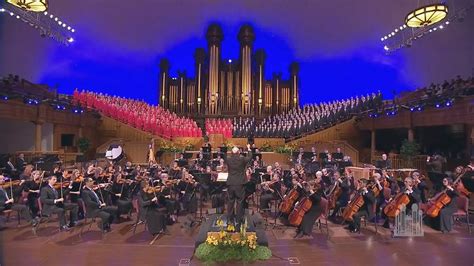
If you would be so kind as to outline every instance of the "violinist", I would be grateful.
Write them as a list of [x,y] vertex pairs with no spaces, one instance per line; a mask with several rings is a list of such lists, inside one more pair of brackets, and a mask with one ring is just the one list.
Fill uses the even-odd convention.
[[441,209],[438,216],[434,218],[427,216],[425,217],[425,221],[435,229],[439,230],[443,233],[451,232],[453,225],[453,220],[452,215],[456,212],[457,206],[456,207],[457,199],[460,195],[456,190],[453,183],[453,179],[449,178],[444,178],[442,182],[447,194],[451,200],[450,202]]
[[269,181],[265,181],[261,183],[262,191],[262,193],[260,199],[260,208],[263,212],[270,213],[270,209],[269,204],[272,200],[277,200],[282,199],[281,193],[281,189],[280,176],[277,174],[272,172],[272,170],[271,166],[267,166],[267,174],[271,175],[271,180]]
[[138,198],[140,207],[141,207],[144,219],[146,220],[148,231],[154,236],[162,232],[166,229],[166,219],[164,213],[160,209],[164,209],[164,205],[160,205],[156,192],[156,188],[150,186],[150,185],[147,181],[143,180],[140,184],[141,189]]
[[181,175],[181,179],[179,183],[175,187],[179,195],[180,209],[188,212],[189,213],[195,213],[197,210],[197,199],[195,191],[197,186],[197,182],[195,181],[193,176],[190,174],[186,168],[183,168]]
[[11,191],[9,196],[8,192],[2,187],[5,183],[5,178],[4,176],[0,174],[0,213],[4,211],[5,210],[12,209],[10,210],[18,211],[22,217],[26,219],[33,227],[36,227],[39,222],[39,218],[35,217],[35,218],[32,217],[29,210],[27,206],[23,204],[18,204],[14,203],[14,199],[12,198]]
[[257,168],[261,168],[265,165],[263,165],[263,161],[261,159],[260,155],[256,155],[254,160],[253,161],[253,165],[254,169]]
[[219,163],[216,167],[216,171],[219,172],[227,172],[228,170],[227,171],[227,167],[224,163],[224,159],[220,158],[222,159],[219,159]]
[[87,170],[85,174],[85,177],[95,178],[95,167],[93,163],[90,163],[88,166]]
[[[330,218],[334,219],[336,216],[341,207],[346,207],[350,199],[351,191],[351,186],[352,186],[350,178],[351,174],[350,171],[346,171],[346,175],[343,175],[342,178],[337,170],[334,174],[333,178],[336,183],[340,187],[341,191],[341,192],[340,196],[336,199],[335,207],[330,217]],[[323,175],[323,179],[324,181],[324,177]]]
[[98,217],[102,220],[98,224],[99,229],[105,232],[110,232],[111,228],[110,226],[116,217],[118,212],[117,207],[113,206],[107,206],[104,202],[103,197],[99,198],[99,196],[94,190],[94,180],[91,178],[87,178],[83,181],[85,182],[85,187],[82,192],[82,200],[84,201],[88,216],[92,218]]
[[[404,187],[400,190],[403,191],[393,198],[389,200],[392,200],[396,198],[396,197],[402,194],[406,194],[408,196],[409,200],[408,204],[406,206],[406,213],[411,213],[411,208],[413,204],[418,204],[421,202],[421,198],[419,190],[415,187],[414,186],[414,182],[413,178],[409,177],[406,177],[404,181]],[[389,202],[385,208],[382,217],[386,219],[383,225],[384,228],[390,228],[390,218],[385,214],[385,210],[388,206],[389,203],[390,205],[390,201]]]
[[280,162],[276,162],[274,163],[273,172],[279,174],[281,177],[283,173],[283,171],[280,164],[278,163]]
[[24,191],[28,193],[27,200],[27,204],[34,218],[38,215],[39,207],[37,203],[37,201],[40,196],[40,190],[42,186],[46,184],[47,183],[43,183],[42,176],[42,174],[38,171],[33,171],[31,175],[31,180],[29,180],[25,182]]
[[174,161],[170,170],[169,169],[169,174],[172,179],[181,179],[181,169],[178,165],[178,162]]
[[314,225],[316,221],[323,211],[321,208],[320,200],[324,193],[320,183],[314,180],[308,182],[308,191],[307,193],[312,203],[311,208],[304,214],[303,219],[301,223],[297,229],[297,233],[295,238],[300,238],[304,236],[310,236]]
[[124,179],[121,173],[118,173],[115,180],[113,182],[111,188],[111,199],[113,204],[117,206],[118,210],[118,216],[125,214],[130,218],[130,213],[132,209],[132,203],[130,195],[130,185],[134,182],[128,179]]
[[134,177],[132,173],[134,169],[131,162],[127,161],[123,170],[125,179],[133,179],[137,176]]
[[376,202],[375,196],[372,190],[368,189],[367,184],[369,180],[363,179],[359,180],[360,187],[358,193],[363,196],[364,203],[359,209],[353,216],[353,220],[350,221],[348,229],[353,233],[356,233],[360,231],[360,225],[361,217],[365,216],[368,220],[372,219],[375,215],[374,211],[373,206]]
[[171,193],[173,184],[175,184],[180,181],[178,180],[170,180],[168,174],[164,173],[162,173],[160,177],[161,185],[164,187],[160,190],[159,194],[157,194],[159,198],[159,202],[164,203],[167,209],[169,215],[173,222],[177,222],[177,217],[178,205],[176,200],[172,198]]
[[[59,218],[59,225],[61,230],[68,231],[70,230],[70,226],[74,226],[77,224],[78,204],[66,203],[64,201],[63,195],[58,193],[58,192],[54,187],[57,181],[57,177],[53,175],[48,177],[47,182],[49,184],[41,188],[40,197],[41,202],[43,205],[42,214],[48,216],[54,213],[58,214]],[[66,210],[70,210],[70,225],[66,225],[65,212]]]

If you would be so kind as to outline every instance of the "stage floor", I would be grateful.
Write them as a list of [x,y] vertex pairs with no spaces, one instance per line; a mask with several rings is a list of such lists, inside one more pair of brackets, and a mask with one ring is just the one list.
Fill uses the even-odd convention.
[[[169,227],[169,235],[160,236],[153,245],[148,245],[152,238],[144,229],[144,225],[139,225],[135,235],[129,231],[133,221],[126,221],[112,226],[113,231],[102,237],[95,224],[80,237],[78,228],[68,232],[57,232],[57,222],[43,224],[37,232],[37,237],[33,235],[30,227],[21,226],[17,227],[14,217],[8,224],[9,228],[0,232],[0,265],[46,265],[50,266],[57,265],[204,265],[192,257],[195,239],[199,229],[199,225],[187,230],[186,217],[180,217],[180,222]],[[373,225],[362,229],[362,234],[350,234],[340,225],[330,224],[330,239],[316,227],[312,236],[294,240],[294,228],[276,228],[268,227],[266,231],[270,247],[274,255],[270,260],[258,263],[254,265],[411,265],[473,265],[474,261],[474,235],[469,235],[466,226],[456,225],[454,233],[444,234],[425,227],[425,237],[405,238],[392,238],[388,229],[380,228],[375,236]],[[287,258],[295,258],[291,264]],[[234,263],[229,265],[241,265],[244,263]]]

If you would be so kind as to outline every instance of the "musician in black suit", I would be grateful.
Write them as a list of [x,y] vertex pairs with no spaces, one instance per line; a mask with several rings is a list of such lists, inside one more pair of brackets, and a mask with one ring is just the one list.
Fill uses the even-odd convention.
[[78,205],[73,203],[65,203],[64,198],[60,198],[58,193],[54,187],[54,185],[57,181],[57,177],[53,175],[48,177],[48,185],[44,186],[41,190],[40,196],[41,204],[43,205],[42,214],[48,216],[54,213],[58,214],[59,220],[60,229],[67,231],[70,229],[66,224],[65,213],[66,210],[70,210],[70,226],[74,226],[77,222],[78,209]]
[[11,160],[11,156],[8,156],[8,159],[5,166],[5,172],[8,176],[12,178],[16,178],[17,177],[19,173],[18,170],[13,164]]
[[21,153],[16,160],[15,168],[17,169],[19,173],[23,172],[25,168],[27,163],[26,162],[24,159],[24,155],[25,154]]
[[[231,155],[226,159],[226,162],[228,170],[228,177],[227,181],[228,191],[228,197],[229,199],[227,211],[228,213],[228,219],[233,220],[236,218],[238,223],[243,222],[244,213],[244,209],[245,191],[244,185],[246,182],[246,167],[249,162],[252,158],[252,152],[249,144],[247,144],[247,148],[248,152],[246,157],[241,157],[239,151],[239,147],[233,147]],[[234,206],[236,203],[235,212],[234,210]]]
[[147,181],[142,181],[140,184],[141,189],[138,198],[141,209],[143,217],[146,219],[147,227],[150,233],[154,235],[158,234],[162,232],[166,229],[166,217],[164,211],[159,210],[161,209],[166,210],[164,203],[160,201],[157,194]]
[[[406,206],[406,211],[404,211],[408,214],[411,214],[412,210],[412,205],[421,203],[421,193],[419,189],[415,187],[415,183],[413,179],[414,178],[408,177],[404,179],[404,187],[400,189],[400,193],[404,193],[408,196],[409,200],[409,202]],[[390,223],[389,225],[390,219],[384,214],[386,213],[382,212],[382,216],[385,220],[385,221],[383,225],[384,228],[390,228]]]
[[388,157],[386,153],[382,154],[382,160],[377,161],[376,164],[377,168],[384,169],[390,169],[392,168],[391,163],[388,159]]
[[341,177],[338,171],[337,170],[334,174],[333,179],[340,184],[338,184],[341,189],[341,194],[337,200],[333,212],[330,217],[331,218],[335,218],[340,208],[345,207],[346,207],[350,199],[351,192],[352,183],[351,185],[351,180],[349,174]]
[[88,217],[98,217],[102,220],[98,225],[101,230],[107,231],[111,231],[110,225],[118,215],[118,211],[117,207],[113,206],[108,206],[99,199],[99,197],[93,188],[94,180],[91,178],[87,178],[85,181],[85,187],[82,192],[82,199],[85,203],[86,211]]
[[311,200],[312,204],[311,208],[304,214],[302,221],[300,225],[297,230],[297,234],[296,234],[295,238],[300,238],[305,235],[310,236],[313,229],[314,224],[321,214],[322,214],[323,210],[320,203],[323,196],[324,192],[322,185],[323,183],[321,179],[316,180],[309,181],[309,199]]
[[5,177],[2,175],[0,175],[0,213],[4,211],[5,210],[7,210],[12,209],[10,210],[18,211],[23,218],[24,218],[29,222],[31,222],[33,227],[34,227],[38,224],[39,220],[37,217],[33,219],[27,206],[23,204],[16,204],[15,205],[14,200],[11,196],[13,195],[8,195],[7,191],[5,191],[2,185],[5,184]]
[[353,221],[350,222],[349,227],[350,232],[355,233],[360,232],[360,225],[361,217],[365,217],[369,220],[373,218],[375,214],[374,211],[374,204],[376,204],[375,200],[376,200],[375,196],[372,190],[367,189],[367,183],[368,181],[364,179],[359,179],[360,183],[361,187],[360,186],[359,192],[363,196],[364,204],[359,208],[358,212],[353,215]]

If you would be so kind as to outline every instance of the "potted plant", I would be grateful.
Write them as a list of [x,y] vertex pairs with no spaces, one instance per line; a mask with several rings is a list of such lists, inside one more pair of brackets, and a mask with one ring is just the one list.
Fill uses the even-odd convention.
[[418,155],[420,154],[420,145],[414,141],[409,142],[406,138],[402,143],[400,150],[400,154],[403,159],[405,160],[407,167],[412,167],[413,165],[413,158]]
[[78,139],[77,144],[79,151],[84,154],[79,156],[78,155],[77,161],[79,161],[81,162],[85,160],[86,156],[87,153],[90,147],[90,141],[88,138],[82,137]]

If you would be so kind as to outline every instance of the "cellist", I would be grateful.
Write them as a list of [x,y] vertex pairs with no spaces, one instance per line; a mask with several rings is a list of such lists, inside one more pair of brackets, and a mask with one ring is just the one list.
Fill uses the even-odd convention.
[[[421,198],[419,190],[415,187],[414,186],[414,182],[413,178],[409,177],[406,177],[404,181],[404,187],[400,190],[403,192],[398,193],[395,197],[390,200],[392,200],[398,197],[402,194],[406,194],[409,198],[409,202],[406,206],[406,213],[411,213],[411,208],[413,204],[418,204],[421,202]],[[385,220],[384,224],[383,225],[384,228],[390,228],[390,219],[385,213],[385,209],[389,206],[391,202],[390,201],[384,209],[384,213],[383,211],[382,216]]]
[[331,214],[330,218],[334,219],[336,216],[340,208],[343,207],[347,206],[348,203],[350,199],[351,191],[351,181],[349,177],[351,173],[347,172],[350,170],[348,170],[345,175],[341,178],[339,173],[337,170],[334,174],[335,183],[336,182],[340,183],[338,184],[341,190],[341,194],[340,194],[339,198],[336,199],[336,202],[335,207],[332,214]]
[[375,215],[373,205],[376,204],[376,199],[373,191],[368,189],[367,184],[368,180],[364,179],[360,179],[359,182],[360,186],[359,191],[360,195],[363,197],[364,203],[359,209],[353,216],[353,220],[349,222],[348,228],[352,233],[356,233],[360,231],[360,225],[361,217],[365,216],[368,220],[372,219]]
[[322,188],[321,184],[321,180],[319,180],[319,184],[316,180],[312,180],[308,182],[309,189],[308,190],[309,198],[312,203],[311,207],[304,215],[301,223],[297,229],[297,233],[294,238],[300,238],[306,235],[307,236],[311,235],[312,230],[314,225],[316,221],[323,211],[320,204],[321,198],[324,194],[324,190]]
[[[453,221],[452,216],[454,212],[456,212],[457,206],[456,208],[457,198],[459,194],[455,189],[453,185],[453,180],[450,178],[444,178],[442,182],[444,187],[446,190],[446,194],[450,197],[451,201],[445,206],[441,209],[438,216],[434,218],[427,216],[425,218],[425,222],[435,229],[442,231],[442,233],[446,233],[452,231]],[[430,204],[432,201],[430,198]]]

